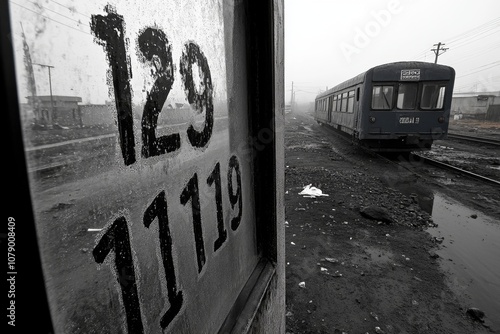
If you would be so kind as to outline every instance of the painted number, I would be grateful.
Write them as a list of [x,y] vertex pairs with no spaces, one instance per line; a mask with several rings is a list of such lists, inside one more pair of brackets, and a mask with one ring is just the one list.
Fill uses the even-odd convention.
[[102,264],[109,253],[113,251],[115,253],[114,260],[114,267],[121,290],[125,309],[128,329],[130,333],[143,333],[143,326],[141,318],[140,305],[138,295],[135,273],[131,249],[127,222],[124,217],[119,217],[112,223],[93,250],[93,255],[96,262]]
[[[115,252],[114,261],[114,267],[122,293],[129,333],[143,333],[143,328],[134,267],[127,222],[123,216],[116,219],[110,226],[98,242],[93,251],[93,255],[96,262],[101,264],[111,251]],[[157,217],[159,227],[160,261],[163,265],[167,289],[168,299],[170,306],[160,320],[160,326],[164,329],[169,325],[180,311],[183,304],[183,292],[177,290],[177,283],[172,252],[173,242],[169,227],[168,206],[165,191],[161,191],[154,199],[144,212],[143,219],[144,226],[149,229]],[[201,272],[206,262],[206,254],[204,244],[198,178],[198,174],[194,173],[180,194],[180,203],[185,206],[191,201],[191,207],[198,273]],[[231,220],[231,230],[236,231],[240,224],[242,213],[242,194],[241,173],[237,157],[233,155],[229,160],[227,177],[230,206],[233,211],[238,203],[238,213]],[[214,243],[214,252],[218,250],[227,239],[227,231],[224,225],[220,171],[220,164],[218,161],[206,181],[209,186],[215,185],[215,201],[216,205],[218,238]],[[233,174],[236,178],[236,187],[233,183]]]
[[[172,47],[163,31],[156,27],[146,27],[138,34],[137,45],[140,62],[152,68],[150,72],[154,82],[148,93],[142,115],[141,126],[142,142],[141,155],[144,159],[179,150],[181,146],[180,133],[174,133],[157,137],[156,133],[159,116],[171,90],[175,79],[172,55]],[[133,116],[130,58],[126,51],[128,42],[125,38],[125,21],[112,6],[108,5],[104,8],[106,15],[91,15],[91,29],[97,43],[103,46],[110,68],[110,85],[114,90],[120,146],[124,164],[128,166],[136,162]],[[129,333],[144,333],[138,291],[127,222],[125,217],[119,217],[111,223],[96,245],[93,251],[94,260],[101,265],[110,253],[114,253],[114,269],[121,289]],[[212,135],[214,123],[213,86],[208,61],[202,51],[196,43],[191,41],[184,44],[180,62],[180,73],[187,100],[199,113],[205,112],[204,128],[198,131],[191,124],[187,130],[187,137],[191,147],[202,148],[207,146]],[[148,230],[157,218],[160,254],[158,260],[163,266],[169,304],[160,321],[161,328],[165,330],[181,310],[184,302],[183,292],[177,289],[176,271],[172,253],[173,245],[168,214],[168,208],[165,191],[161,191],[148,206],[143,215],[143,224]],[[206,255],[204,242],[199,188],[198,173],[194,173],[180,194],[180,203],[185,206],[190,202],[192,217],[198,274],[200,274],[206,262]],[[243,209],[240,165],[236,156],[230,156],[227,175],[229,202],[232,210],[238,212],[232,216],[230,225],[232,231],[236,231],[240,225]],[[218,161],[206,181],[209,187],[214,186],[218,236],[214,243],[214,252],[220,249],[229,236],[224,224],[220,164]],[[193,66],[197,66],[197,71],[202,91],[198,91],[194,76]]]
[[[177,133],[156,138],[157,120],[170,91],[174,81],[174,74],[171,48],[164,33],[158,29],[148,28],[140,34],[138,41],[138,45],[143,57],[141,61],[145,63],[150,62],[155,69],[152,76],[156,79],[151,90],[147,94],[147,100],[144,107],[141,126],[142,130],[142,157],[147,158],[174,151],[180,148],[180,135]],[[152,61],[157,59],[158,61]]]
[[170,233],[167,204],[164,190],[157,195],[157,196],[147,209],[144,214],[143,222],[145,227],[148,228],[156,217],[158,218],[161,259],[163,264],[167,284],[168,298],[170,307],[162,317],[159,323],[164,330],[168,325],[180,311],[183,303],[183,296],[181,291],[177,292],[177,287],[175,273],[175,269],[172,254],[172,238]]
[[[174,82],[174,67],[172,57],[172,48],[164,32],[157,28],[149,28],[144,29],[139,35],[137,43],[141,57],[140,61],[153,67],[151,74],[155,80],[152,89],[148,92],[141,123],[142,139],[142,147],[141,154],[143,158],[148,158],[179,150],[181,145],[179,133],[156,137],[157,121]],[[124,164],[128,166],[136,162],[132,107],[132,88],[130,83],[131,71],[127,51],[123,16],[116,13],[112,6],[108,5],[104,8],[108,15],[92,15],[91,24],[91,31],[96,37],[96,42],[104,47],[110,67],[117,113],[117,119],[120,143]],[[202,148],[207,145],[212,135],[214,119],[213,100],[213,86],[208,62],[204,54],[197,44],[193,42],[187,42],[184,46],[180,62],[180,72],[187,100],[200,112],[205,112],[205,123],[202,130],[198,131],[191,125],[187,128],[187,133],[190,144],[194,147]],[[195,86],[195,81],[193,77],[193,65],[198,66],[203,92],[198,92]]]

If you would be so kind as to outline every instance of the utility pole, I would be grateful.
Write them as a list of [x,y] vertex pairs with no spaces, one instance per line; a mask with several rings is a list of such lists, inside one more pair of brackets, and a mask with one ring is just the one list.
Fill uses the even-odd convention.
[[36,65],[48,68],[49,80],[50,98],[51,104],[50,123],[53,123],[54,107],[53,102],[53,98],[51,80],[51,68],[54,68],[54,66],[41,64],[33,63],[33,65]]
[[437,44],[435,44],[433,45],[438,47],[435,49],[431,49],[435,54],[435,59],[434,63],[436,64],[438,59],[438,56],[442,54],[448,50],[448,48],[442,48],[442,46],[446,44],[440,42]]

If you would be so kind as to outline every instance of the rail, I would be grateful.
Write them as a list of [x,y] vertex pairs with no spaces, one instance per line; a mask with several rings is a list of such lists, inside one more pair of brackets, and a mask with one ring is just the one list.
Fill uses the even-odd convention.
[[447,137],[452,139],[456,139],[469,141],[482,143],[491,145],[500,146],[500,140],[498,139],[482,137],[473,136],[469,136],[460,134],[452,133],[448,133]]
[[413,157],[414,157],[430,165],[437,166],[437,167],[454,171],[482,181],[485,182],[491,183],[500,186],[500,181],[495,180],[475,173],[462,169],[440,161],[421,156],[421,155],[416,154],[412,153]]

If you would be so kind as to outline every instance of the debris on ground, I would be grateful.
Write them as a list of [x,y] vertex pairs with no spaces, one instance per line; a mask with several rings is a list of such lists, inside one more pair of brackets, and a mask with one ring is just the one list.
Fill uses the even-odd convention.
[[303,195],[303,197],[315,198],[318,196],[330,196],[327,194],[323,194],[322,190],[321,190],[318,188],[312,186],[312,184],[306,185],[303,189],[299,194],[299,195]]

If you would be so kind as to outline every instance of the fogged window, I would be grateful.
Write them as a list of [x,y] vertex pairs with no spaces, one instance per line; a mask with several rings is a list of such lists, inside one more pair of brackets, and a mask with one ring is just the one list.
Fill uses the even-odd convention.
[[418,88],[418,83],[403,83],[399,85],[398,89],[397,108],[400,109],[414,109],[416,105],[417,96]]
[[83,1],[60,0],[51,1],[12,3],[10,14],[26,159],[47,292],[56,333],[216,333],[260,259],[257,247],[253,191],[253,146],[247,145],[249,137],[244,3],[240,1],[147,1]]
[[424,84],[423,87],[420,108],[423,109],[442,109],[443,107],[445,91],[445,86],[436,84]]
[[348,101],[347,112],[352,113],[353,113],[354,109],[354,91],[350,91],[348,94]]
[[372,92],[372,97],[371,108],[378,110],[392,110],[393,92],[393,86],[380,86],[374,86]]
[[347,93],[343,93],[342,96],[342,103],[341,110],[342,112],[346,112],[347,110]]

